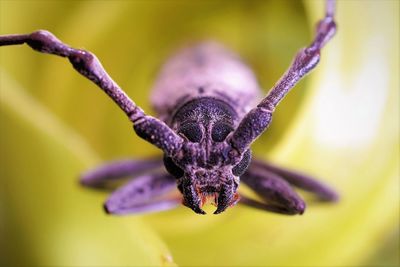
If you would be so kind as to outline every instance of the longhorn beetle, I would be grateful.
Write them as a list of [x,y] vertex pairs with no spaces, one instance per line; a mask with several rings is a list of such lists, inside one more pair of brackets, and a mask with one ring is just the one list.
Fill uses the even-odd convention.
[[[208,201],[217,207],[214,214],[220,213],[239,202],[260,209],[282,214],[302,214],[305,209],[305,201],[292,189],[292,185],[315,194],[320,201],[333,201],[337,199],[336,193],[327,186],[307,176],[259,161],[251,158],[250,146],[269,126],[275,107],[296,83],[316,66],[320,59],[320,50],[334,36],[336,29],[334,18],[335,4],[333,0],[327,0],[325,16],[317,25],[316,34],[311,44],[298,52],[289,68],[264,99],[256,103],[260,91],[259,86],[251,70],[233,53],[215,43],[204,43],[184,49],[171,58],[164,66],[153,90],[152,103],[160,119],[148,115],[130,99],[106,72],[95,55],[90,52],[73,48],[63,43],[48,31],[39,30],[30,34],[0,35],[0,46],[26,44],[35,50],[68,58],[77,71],[100,87],[122,110],[133,124],[134,131],[140,137],[161,149],[164,153],[163,159],[115,162],[86,173],[81,178],[82,185],[98,188],[107,186],[108,181],[128,176],[136,177],[115,191],[104,204],[107,213],[116,214],[127,214],[158,211],[174,208],[181,202],[198,214],[206,214],[201,207]],[[240,180],[256,192],[262,201],[255,200],[244,196],[240,197],[237,191]],[[183,197],[171,197],[167,193],[174,189],[175,183]],[[164,164],[166,171],[159,172],[153,171]]]

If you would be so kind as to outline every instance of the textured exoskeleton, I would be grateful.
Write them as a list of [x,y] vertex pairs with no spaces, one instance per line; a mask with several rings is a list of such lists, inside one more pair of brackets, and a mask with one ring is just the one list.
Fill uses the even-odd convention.
[[[216,43],[210,42],[188,47],[180,51],[165,64],[152,92],[151,101],[157,113],[157,118],[145,114],[122,90],[107,74],[97,58],[90,52],[73,48],[63,43],[48,31],[40,30],[29,34],[0,36],[0,45],[27,44],[37,51],[67,57],[77,71],[99,86],[125,113],[130,120],[137,135],[164,151],[164,157],[146,160],[132,160],[115,162],[86,173],[82,176],[81,183],[87,186],[99,188],[108,188],[110,181],[128,176],[133,178],[113,193],[104,205],[106,212],[114,214],[128,214],[163,210],[173,208],[182,203],[197,213],[204,214],[202,206],[209,201],[217,207],[215,214],[221,213],[228,207],[240,203],[257,208],[283,214],[302,214],[306,208],[302,198],[294,191],[293,186],[314,193],[321,201],[333,201],[337,199],[336,193],[328,187],[305,175],[256,160],[251,158],[250,146],[269,126],[275,107],[296,83],[319,63],[320,50],[332,37],[337,29],[334,20],[334,1],[328,0],[325,17],[318,24],[315,38],[311,45],[299,51],[287,71],[266,96],[262,100],[258,83],[251,69],[241,61],[237,55]],[[240,180],[260,196],[261,201],[242,196],[237,192]],[[169,193],[177,187],[181,194],[180,198]]]

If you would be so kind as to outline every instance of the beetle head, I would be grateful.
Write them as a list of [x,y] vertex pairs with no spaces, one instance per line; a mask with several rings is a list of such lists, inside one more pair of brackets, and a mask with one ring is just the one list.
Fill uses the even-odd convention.
[[233,121],[215,111],[207,114],[210,116],[204,116],[204,111],[201,111],[202,116],[192,116],[181,122],[175,124],[175,131],[184,138],[184,142],[180,150],[176,155],[164,156],[164,164],[168,172],[172,175],[177,178],[178,188],[183,196],[183,204],[187,206],[197,213],[202,214],[206,214],[202,209],[203,204],[210,203],[218,207],[214,214],[221,213],[228,207],[237,203],[239,199],[237,191],[241,175],[245,172],[250,162],[251,154],[250,149],[241,154],[230,145],[228,136],[234,130]]

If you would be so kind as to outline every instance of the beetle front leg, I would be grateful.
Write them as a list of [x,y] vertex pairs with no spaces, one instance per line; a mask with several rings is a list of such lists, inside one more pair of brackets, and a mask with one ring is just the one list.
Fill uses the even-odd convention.
[[105,70],[100,62],[94,54],[88,51],[80,49],[76,49],[64,43],[51,33],[45,30],[39,30],[29,34],[17,34],[0,36],[0,46],[11,45],[20,45],[25,43],[38,52],[55,55],[68,58],[74,68],[82,75],[90,80],[98,86],[129,116],[133,115],[138,116],[143,116],[144,113],[126,94],[112,79]]
[[316,67],[320,59],[320,52],[324,45],[332,38],[336,31],[336,24],[334,20],[334,16],[335,0],[327,0],[326,13],[324,18],[319,21],[314,39],[310,45],[302,49],[297,53],[288,69],[280,79],[269,92],[265,98],[242,119],[237,128],[232,134],[230,138],[230,142],[235,149],[240,153],[244,153],[250,146],[268,127],[271,121],[272,114],[279,103],[298,82],[307,74]]
[[151,143],[161,149],[168,155],[173,155],[179,150],[183,139],[179,136],[163,122],[151,116],[145,114],[143,110],[139,107],[128,96],[108,74],[105,70],[100,62],[94,54],[88,51],[74,48],[62,42],[51,33],[44,30],[39,30],[29,34],[17,34],[0,36],[0,46],[11,45],[20,45],[25,43],[35,50],[44,53],[51,54],[63,57],[67,57],[75,69],[82,75],[90,80],[103,90],[124,112],[134,125],[134,128],[140,137]]
[[175,178],[168,174],[162,173],[155,173],[136,178],[114,192],[111,195],[104,204],[105,211],[110,214],[122,215],[144,213],[154,212],[172,209],[178,206],[182,201],[182,197],[174,196],[170,196],[169,193],[176,189],[176,183]]
[[130,177],[134,177],[143,173],[153,171],[161,167],[163,162],[161,158],[151,158],[153,159],[141,160],[123,160],[111,162],[107,164],[86,172],[81,175],[80,179],[80,183],[85,186],[101,189],[110,189],[110,182],[118,180],[128,176]]
[[272,212],[289,215],[303,214],[306,207],[304,200],[298,195],[284,179],[274,173],[263,170],[263,171],[256,169],[250,169],[241,177],[241,181],[249,187],[266,202],[261,202],[242,196],[239,203],[256,208]]
[[263,170],[275,173],[284,179],[292,185],[309,192],[314,193],[319,201],[334,202],[338,200],[339,198],[338,194],[331,188],[323,183],[319,182],[314,178],[304,174],[294,171],[289,170],[266,162],[263,162],[259,160],[254,159],[249,167],[253,170],[259,169],[259,172]]

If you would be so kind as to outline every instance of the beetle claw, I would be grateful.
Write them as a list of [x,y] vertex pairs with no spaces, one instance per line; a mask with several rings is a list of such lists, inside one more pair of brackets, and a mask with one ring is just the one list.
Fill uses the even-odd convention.
[[195,212],[199,214],[206,214],[206,212],[200,208],[202,201],[201,200],[197,193],[197,192],[194,187],[189,180],[186,180],[183,184],[183,205],[184,205],[190,208]]
[[217,208],[214,213],[214,214],[218,214],[226,210],[231,204],[234,197],[234,193],[231,187],[229,186],[223,186],[220,191],[219,194],[217,204]]

